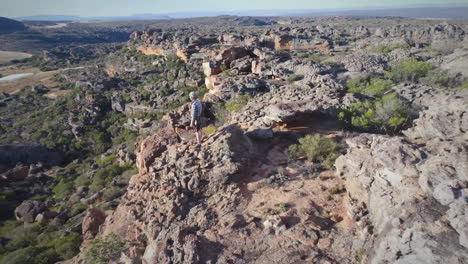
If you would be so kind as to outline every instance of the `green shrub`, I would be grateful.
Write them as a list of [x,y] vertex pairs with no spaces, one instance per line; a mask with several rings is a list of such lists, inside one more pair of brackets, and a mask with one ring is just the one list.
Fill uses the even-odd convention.
[[289,76],[288,76],[286,80],[289,82],[293,82],[301,80],[304,78],[304,75],[300,74],[293,74]]
[[372,52],[379,53],[389,53],[393,51],[393,50],[400,49],[408,50],[412,47],[409,44],[405,43],[394,43],[392,44],[378,44],[371,48]]
[[393,84],[391,81],[382,79],[380,78],[374,77],[371,75],[364,77],[359,77],[352,79],[347,82],[348,92],[352,92],[359,93],[369,96],[374,97],[381,97],[386,92],[392,88]]
[[102,188],[106,185],[110,183],[113,179],[132,167],[130,164],[126,164],[122,166],[117,164],[113,164],[97,171],[93,178],[93,181],[91,187],[92,190],[97,190]]
[[97,161],[96,164],[100,166],[100,167],[111,164],[112,163],[116,161],[117,160],[117,156],[114,154],[107,156]]
[[9,251],[13,251],[18,249],[27,247],[31,245],[34,245],[34,241],[39,234],[40,234],[36,228],[20,228],[16,230],[15,231],[15,235],[11,237],[11,240],[6,244],[5,248]]
[[39,254],[41,250],[35,247],[31,246],[30,247],[22,248],[8,253],[8,254],[4,255],[0,262],[0,264],[24,264],[35,263],[35,256]]
[[128,184],[129,180],[130,182],[131,177],[137,174],[138,174],[138,169],[134,167],[133,167],[129,169],[128,169],[122,173],[122,174],[119,181],[120,184]]
[[355,103],[341,110],[337,117],[340,119],[354,127],[362,130],[391,133],[395,133],[402,129],[409,121],[409,107],[407,102],[399,98],[396,93],[391,93],[373,101],[361,102]]
[[78,204],[74,204],[71,209],[70,214],[71,217],[75,216],[81,213],[87,209],[88,207],[88,205],[83,203],[76,203]]
[[100,153],[104,152],[109,148],[110,144],[109,145],[110,140],[108,135],[105,133],[100,131],[94,130],[96,131],[93,131],[89,134],[94,143],[93,146],[95,153]]
[[111,201],[118,197],[122,194],[122,189],[116,186],[112,186],[112,187],[105,189],[103,193],[103,197],[105,201]]
[[74,185],[73,182],[64,182],[62,181],[56,185],[52,190],[56,199],[61,199],[65,198],[69,196],[73,193],[74,189]]
[[38,253],[34,258],[34,262],[32,263],[39,264],[46,264],[55,263],[61,260],[65,260],[63,259],[61,259],[59,254],[53,248],[49,248],[45,249],[39,248],[40,253]]
[[251,97],[249,94],[244,94],[246,95],[238,95],[233,99],[225,103],[226,109],[228,112],[232,112],[241,110],[248,102]]
[[80,175],[80,176],[76,178],[75,183],[75,187],[83,186],[87,186],[91,184],[91,180],[85,175]]
[[339,144],[331,139],[322,136],[318,134],[308,135],[298,140],[300,144],[292,145],[287,149],[287,154],[290,159],[296,159],[301,156],[306,156],[308,160],[315,162],[319,162],[328,168],[332,167],[336,158],[339,156],[339,152],[340,148]]
[[88,249],[85,253],[85,257],[88,264],[106,264],[111,260],[117,258],[120,254],[121,251],[125,245],[125,242],[120,239],[117,235],[111,234],[104,238],[97,238],[91,241],[90,245]]
[[224,103],[217,103],[212,106],[212,111],[216,119],[216,124],[217,126],[221,126],[228,121],[232,112],[236,112],[241,110],[248,102],[251,97],[249,94],[245,94],[247,95],[239,95],[234,98]]
[[461,76],[456,76],[452,75],[447,71],[437,70],[439,71],[432,71],[425,77],[421,79],[421,82],[429,84],[437,87],[446,88],[453,88],[458,86],[462,84],[462,80]]
[[80,246],[82,241],[81,237],[79,233],[72,232],[67,236],[58,239],[54,241],[54,246],[56,253],[62,258],[60,259],[66,260],[71,258],[78,254],[80,251]]
[[400,62],[391,67],[391,71],[386,76],[396,82],[403,82],[407,81],[414,82],[418,82],[422,78],[426,76],[433,69],[432,65],[428,64],[429,63],[419,61],[415,58],[411,58]]

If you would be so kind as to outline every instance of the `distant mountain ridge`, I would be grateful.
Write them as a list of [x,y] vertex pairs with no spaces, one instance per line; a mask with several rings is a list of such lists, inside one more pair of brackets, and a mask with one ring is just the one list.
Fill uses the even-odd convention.
[[160,14],[134,14],[136,15],[124,16],[120,16],[98,17],[84,17],[78,16],[56,15],[43,15],[27,16],[14,18],[21,21],[86,21],[90,20],[99,21],[117,20],[121,21],[134,20],[151,20],[172,19],[169,16]]
[[13,32],[27,30],[27,27],[22,23],[18,21],[11,19],[3,17],[0,17],[0,34],[5,34]]
[[225,15],[242,16],[365,16],[384,17],[389,16],[396,17],[419,18],[459,19],[468,19],[468,5],[453,6],[447,5],[428,5],[423,7],[419,6],[412,5],[399,8],[372,8],[350,9],[329,9],[315,10],[311,9],[287,10],[246,10],[224,11],[190,12],[181,12],[161,14],[136,14],[128,16],[89,17],[58,15],[40,15],[20,17],[14,19],[24,21],[28,20],[33,21],[68,21],[105,20],[119,20],[123,21],[134,20],[151,20],[206,17]]

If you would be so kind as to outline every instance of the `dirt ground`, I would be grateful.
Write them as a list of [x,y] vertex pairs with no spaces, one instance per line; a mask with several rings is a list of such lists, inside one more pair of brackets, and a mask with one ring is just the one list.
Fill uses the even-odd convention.
[[18,60],[28,58],[32,56],[32,54],[20,52],[2,51],[0,51],[0,64],[6,63],[9,62],[13,60]]
[[29,73],[34,73],[33,75],[17,80],[9,82],[0,83],[0,92],[5,92],[11,94],[18,93],[22,89],[27,86],[34,86],[42,84],[50,89],[49,93],[45,94],[46,97],[50,99],[55,99],[60,96],[64,95],[70,91],[60,90],[58,89],[59,83],[53,80],[54,75],[60,71],[55,71],[41,72],[38,68],[28,67],[24,67],[18,68],[15,66],[7,66],[5,67],[0,67],[0,75],[7,76],[12,74]]

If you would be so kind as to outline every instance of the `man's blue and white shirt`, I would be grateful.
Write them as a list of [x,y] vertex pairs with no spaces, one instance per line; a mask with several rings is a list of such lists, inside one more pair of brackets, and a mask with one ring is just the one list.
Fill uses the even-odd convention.
[[202,106],[201,102],[197,99],[192,103],[191,112],[191,116],[193,119],[197,119],[201,117],[202,111]]

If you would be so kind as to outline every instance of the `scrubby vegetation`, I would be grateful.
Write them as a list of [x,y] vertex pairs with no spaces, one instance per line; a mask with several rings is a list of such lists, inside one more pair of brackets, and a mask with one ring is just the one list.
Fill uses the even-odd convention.
[[325,167],[330,168],[332,167],[337,157],[339,156],[340,146],[338,143],[329,138],[327,138],[318,134],[308,135],[298,140],[300,144],[290,145],[286,152],[290,159],[296,159],[304,156],[310,161],[322,163]]
[[202,133],[204,136],[208,136],[216,132],[218,128],[215,126],[209,126],[202,128]]
[[348,92],[360,93],[372,97],[380,97],[384,95],[384,93],[391,89],[393,85],[391,81],[376,77],[371,75],[367,75],[367,76],[363,78],[359,77],[349,80],[347,84]]
[[230,116],[232,112],[236,112],[241,110],[247,103],[251,97],[248,93],[243,95],[239,95],[234,98],[223,103],[218,103],[213,105],[212,110],[215,116],[217,125],[219,126],[223,124],[228,121]]
[[304,78],[304,75],[300,74],[293,74],[291,75],[287,78],[288,83],[289,82],[293,82],[301,80]]
[[373,100],[355,103],[340,111],[337,117],[346,123],[360,130],[369,131],[380,132],[392,134],[399,132],[402,129],[407,126],[410,120],[409,107],[408,103],[404,100],[399,98],[396,93],[390,93]]
[[405,43],[394,43],[390,44],[380,44],[376,45],[371,48],[371,51],[377,53],[385,53],[383,54],[389,53],[397,49],[409,50],[411,47],[409,44]]
[[391,71],[388,73],[387,77],[392,80],[396,82],[419,82],[420,79],[426,77],[433,68],[433,66],[425,62],[419,61],[415,58],[411,58],[397,63],[391,67]]
[[7,221],[0,229],[0,237],[9,241],[0,248],[0,264],[24,264],[29,263],[36,264],[46,264],[69,259],[78,253],[81,242],[80,234],[72,232],[64,236],[59,233],[56,228],[43,226],[35,224],[24,226],[14,221]]
[[463,85],[464,78],[461,74],[455,75],[450,74],[448,71],[440,70],[433,70],[425,77],[421,79],[421,82],[424,83],[432,85],[436,87],[445,88],[454,88]]
[[111,260],[119,256],[123,247],[125,246],[125,242],[120,239],[119,237],[114,234],[111,234],[104,238],[97,238],[92,241],[91,242],[89,247],[85,254],[86,259],[87,263],[92,264],[106,264]]

